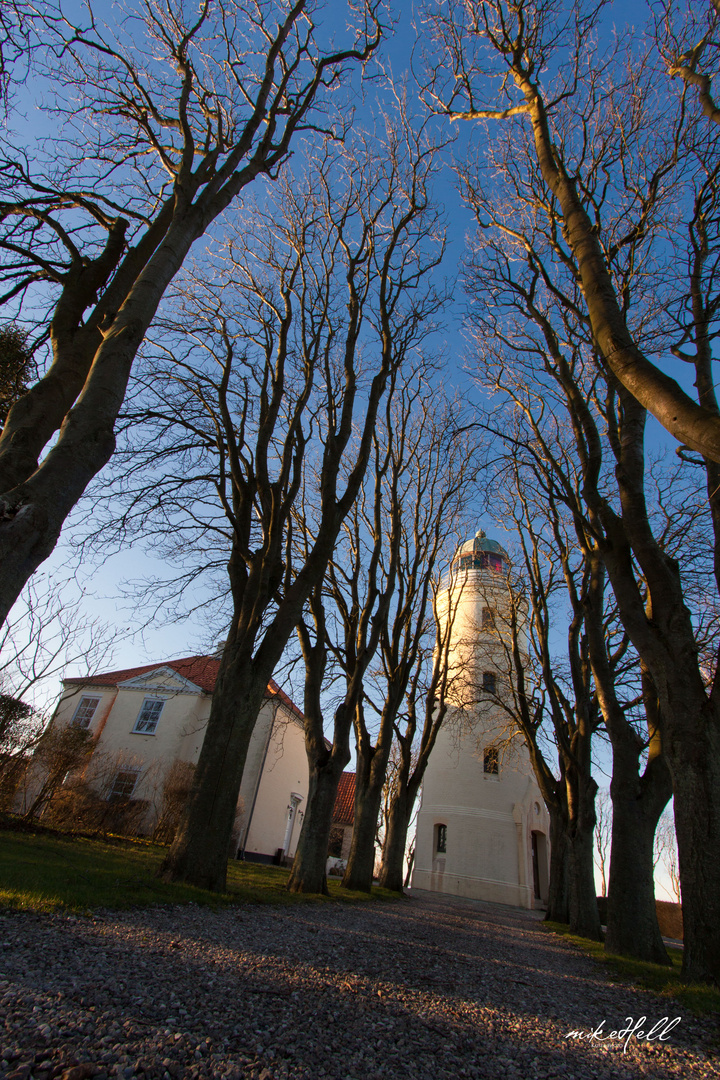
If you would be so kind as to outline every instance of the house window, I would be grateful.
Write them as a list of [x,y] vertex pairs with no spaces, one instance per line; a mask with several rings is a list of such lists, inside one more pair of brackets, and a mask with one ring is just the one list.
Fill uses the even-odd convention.
[[493,672],[483,672],[483,690],[490,694],[496,694],[496,674]]
[[131,798],[137,782],[139,774],[139,768],[127,768],[117,772],[115,777],[108,798],[109,802],[123,801]]
[[484,751],[484,772],[487,774],[498,775],[499,771],[499,752],[497,747],[487,747]]
[[437,853],[446,853],[447,839],[447,824],[439,824],[435,826],[436,836],[436,843],[435,848]]
[[164,705],[164,700],[152,698],[146,698],[144,701],[133,730],[133,733],[154,734],[157,726],[158,721]]
[[489,607],[482,607],[481,624],[483,630],[491,630],[494,626],[494,611]]
[[98,705],[100,701],[100,697],[89,697],[83,696],[73,716],[72,724],[85,729],[88,728],[93,718]]

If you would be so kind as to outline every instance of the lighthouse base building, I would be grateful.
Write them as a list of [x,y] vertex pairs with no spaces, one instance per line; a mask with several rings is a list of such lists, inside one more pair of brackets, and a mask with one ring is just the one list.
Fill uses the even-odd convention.
[[498,700],[508,676],[502,665],[507,654],[502,639],[503,605],[507,603],[509,556],[500,545],[480,534],[460,548],[453,563],[454,573],[446,592],[445,615],[453,618],[450,663],[455,672],[454,695],[464,703],[450,708],[427,765],[418,817],[412,886],[416,888],[526,908],[543,907],[547,903],[549,872],[549,816],[536,782],[527,751],[519,735],[510,729],[507,715]]
[[413,887],[527,908],[542,907],[547,903],[549,867],[549,817],[525,753],[516,748],[502,756],[495,748],[493,729],[484,723],[466,731],[450,717],[439,736],[426,770],[417,827]]

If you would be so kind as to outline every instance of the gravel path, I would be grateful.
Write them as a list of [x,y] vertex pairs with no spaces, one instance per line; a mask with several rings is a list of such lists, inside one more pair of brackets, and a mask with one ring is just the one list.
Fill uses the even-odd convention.
[[677,1004],[610,983],[602,969],[563,941],[543,931],[535,915],[508,908],[422,894],[404,903],[301,905],[280,909],[251,906],[212,911],[192,905],[97,914],[92,919],[0,912],[0,999],[4,1029],[0,1075],[7,1080],[48,1077],[81,1080],[88,1077],[284,1079],[298,1078],[443,1080],[457,1077],[532,1080],[536,1078],[720,1078],[717,1023],[685,1016],[664,1041],[629,1040],[625,1054],[617,1040],[603,1044],[564,1037],[570,1029],[590,1031],[604,1021],[603,1035],[623,1026],[626,1016],[653,1022],[683,1014]]

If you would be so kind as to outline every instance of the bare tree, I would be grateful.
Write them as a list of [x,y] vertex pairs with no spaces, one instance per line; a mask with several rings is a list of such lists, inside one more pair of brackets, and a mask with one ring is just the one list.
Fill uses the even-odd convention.
[[[591,357],[583,368],[579,331],[566,323],[555,333],[552,318],[559,315],[536,294],[535,253],[530,257],[531,274],[524,282],[520,258],[498,248],[492,287],[499,307],[526,314],[524,326],[512,321],[499,337],[497,367],[488,360],[494,349],[486,350],[485,362],[529,429],[512,432],[512,456],[520,502],[527,505],[521,526],[524,531],[550,532],[543,544],[547,563],[560,558],[573,610],[580,622],[592,684],[613,749],[613,857],[610,874],[607,949],[661,963],[668,962],[655,916],[652,865],[652,841],[657,821],[671,794],[671,779],[663,749],[657,692],[650,674],[630,647],[630,633],[613,629],[618,617],[614,604],[607,605],[603,550],[583,500],[592,486],[613,483],[604,467],[599,430],[605,419],[590,409],[597,369]],[[527,356],[516,371],[507,370],[502,359],[510,337],[516,352],[518,337]],[[578,434],[577,418],[584,408],[586,441],[592,437],[592,452]],[[537,371],[555,372],[560,394]],[[566,358],[559,341],[570,342]],[[497,309],[490,317],[497,326]],[[587,467],[592,456],[594,473]],[[539,333],[533,338],[533,321]],[[526,248],[533,243],[528,233]]]
[[[314,588],[321,581],[340,529],[362,486],[379,408],[426,329],[439,302],[429,278],[443,251],[427,193],[435,152],[424,138],[414,142],[400,119],[395,129],[388,118],[382,139],[368,139],[356,128],[344,147],[331,143],[309,163],[307,174],[278,188],[278,198],[254,209],[241,234],[218,255],[214,279],[202,271],[180,300],[176,320],[166,320],[133,408],[127,464],[121,463],[127,510],[119,525],[120,535],[134,527],[174,548],[175,558],[189,566],[176,588],[224,563],[230,586],[222,585],[231,618],[189,807],[165,864],[163,874],[217,889],[224,888],[228,847],[247,747],[269,680]],[[295,544],[294,505],[304,483],[310,483],[311,465],[317,477],[311,543],[303,552]]]
[[87,763],[93,751],[93,740],[90,731],[77,725],[69,725],[61,728],[51,725],[43,734],[33,758],[33,770],[36,774],[30,803],[23,816],[28,820],[33,820],[42,815],[69,773],[82,769]]
[[[440,618],[437,601],[439,551],[429,560],[432,564],[431,595],[420,593],[414,612],[411,607],[405,619],[404,635],[401,639],[395,624],[383,640],[383,659],[385,670],[392,672],[387,684],[405,681],[404,699],[393,721],[395,733],[393,770],[386,786],[384,818],[385,830],[378,884],[399,893],[408,883],[414,859],[414,839],[405,875],[403,869],[409,831],[418,811],[418,800],[426,768],[440,729],[447,717],[453,682],[449,669],[449,654],[454,624],[454,609],[461,591],[449,592],[447,608]],[[416,629],[428,636],[425,643],[409,633],[414,617]],[[396,675],[390,666],[397,651],[401,656]]]
[[[396,609],[411,613],[419,605],[423,589],[409,545],[411,535],[426,552],[439,543],[431,524],[441,501],[447,521],[437,529],[450,528],[462,485],[453,474],[458,455],[452,448],[448,419],[439,404],[441,393],[422,366],[418,371],[402,376],[375,435],[371,469],[359,498],[345,522],[342,535],[330,561],[325,582],[314,590],[309,602],[313,631],[303,622],[298,629],[306,668],[305,717],[311,789],[289,886],[293,891],[316,891],[323,882],[332,809],[340,775],[350,757],[349,734],[369,695],[370,666]],[[363,881],[350,887],[370,890],[379,807],[363,806],[364,791],[357,797],[358,772],[351,858],[357,844],[358,823],[363,825]],[[321,695],[329,656],[332,670],[339,670],[344,691],[334,713],[332,748],[324,743]],[[439,492],[440,475],[449,462],[444,492]],[[390,695],[389,681],[381,675],[381,695]],[[467,456],[461,466],[467,477],[470,471]],[[418,496],[421,488],[425,496],[421,506]],[[381,782],[385,773],[378,760]]]
[[35,705],[45,707],[48,697],[55,698],[58,679],[73,670],[80,670],[83,674],[99,670],[111,661],[114,647],[122,629],[108,626],[98,618],[89,618],[83,606],[84,595],[76,591],[72,582],[40,575],[25,587],[9,618],[0,630],[0,686],[13,696],[22,700],[30,699]]
[[679,872],[677,842],[672,814],[664,814],[660,820],[655,838],[655,866],[661,863],[668,876],[671,891],[676,903],[681,904],[681,885]]
[[[567,395],[567,413],[575,432],[577,464],[568,472],[568,456],[555,441],[550,445],[542,421],[551,392],[547,386],[534,390],[537,411],[531,422],[536,461],[539,446],[546,464],[542,468],[548,502],[558,499],[572,513],[577,549],[581,553],[587,576],[583,613],[589,660],[605,724],[613,746],[613,833],[610,869],[607,946],[608,950],[668,963],[654,914],[652,844],[657,821],[672,792],[671,778],[663,749],[669,734],[663,702],[649,664],[641,657],[635,689],[623,701],[622,680],[618,678],[626,654],[632,667],[633,658],[627,651],[634,627],[628,625],[625,604],[633,594],[644,619],[669,598],[651,601],[652,591],[639,568],[633,566],[630,543],[631,530],[625,514],[613,516],[605,486],[613,482],[603,467],[601,427],[607,425],[616,436],[609,441],[609,449],[629,445],[628,433],[622,434],[623,416],[608,415],[606,403],[598,404],[591,385],[597,368],[589,362],[590,387],[582,382],[579,352],[566,359],[544,316],[545,346],[559,385]],[[610,574],[624,631],[614,646],[605,608],[605,566],[614,568]],[[602,505],[605,519],[614,523],[611,541],[604,532],[595,509]],[[558,429],[559,400],[546,430]],[[617,571],[617,559],[623,543],[625,548],[622,564],[624,578]],[[557,533],[554,541],[559,550],[567,549],[567,543]],[[652,535],[645,506],[645,536]],[[665,550],[666,542],[653,539],[659,553]],[[567,325],[562,331],[564,341],[573,340]],[[525,309],[530,316],[539,309],[529,303]],[[675,529],[678,516],[687,517],[675,506]],[[524,391],[515,404],[528,399]],[[533,415],[524,403],[526,417]]]
[[720,19],[720,0],[709,0],[704,10],[691,10],[670,0],[660,5],[660,13],[656,20],[656,32],[659,45],[668,67],[668,74],[674,78],[679,78],[696,92],[704,115],[711,123],[720,124],[720,110],[713,95],[713,80],[717,75],[718,53],[717,30]]
[[595,842],[596,862],[601,874],[601,896],[607,897],[607,873],[609,862],[612,827],[612,802],[609,791],[601,790],[597,793],[595,805],[596,813]]
[[[518,729],[527,748],[536,778],[550,816],[550,873],[547,919],[569,923],[573,931],[597,940],[601,938],[593,874],[594,799],[598,787],[593,775],[593,743],[602,720],[589,658],[584,614],[589,582],[582,560],[563,536],[567,527],[540,468],[520,455],[522,435],[516,426],[511,439],[516,449],[505,463],[506,477],[493,485],[498,509],[502,508],[504,526],[512,519],[518,534],[521,555],[507,584],[503,607],[493,603],[492,652],[495,666],[500,665],[501,676],[490,697],[498,711],[505,716],[508,741]],[[555,648],[555,633],[561,625],[564,631],[567,652],[561,658]],[[553,750],[557,755],[557,766],[552,760]]]
[[[607,187],[596,184],[597,153],[620,186],[629,185],[623,216],[629,232],[615,238],[621,248],[635,244],[649,229],[662,198],[673,180],[688,126],[686,103],[661,97],[649,78],[650,60],[636,49],[631,61],[622,68],[615,57],[597,56],[596,35],[604,5],[552,0],[455,0],[431,9],[426,17],[441,57],[431,54],[425,96],[431,107],[454,120],[505,121],[519,159],[531,155],[530,169],[543,181],[543,199],[552,203],[557,220],[556,254],[576,276],[597,350],[608,371],[680,442],[720,464],[720,416],[702,400],[696,401],[652,359],[625,317],[625,302],[613,272],[600,204]],[[667,134],[662,156],[628,182],[628,171],[647,156],[641,133],[652,123],[656,139],[661,127]],[[544,86],[548,71],[557,71],[558,56],[564,57],[552,85]],[[646,114],[646,102],[661,102],[653,119]],[[597,132],[597,139],[587,138],[591,129]]]
[[56,696],[58,678],[77,668],[84,673],[97,670],[110,660],[119,630],[109,628],[98,619],[91,619],[84,613],[82,597],[71,589],[70,583],[53,579],[43,580],[42,575],[27,584],[0,633],[0,700],[4,703],[0,725],[0,778],[6,799],[10,799],[24,775],[33,752],[37,750],[49,721],[48,701]]
[[43,41],[35,61],[57,99],[52,110],[57,134],[45,145],[30,148],[6,142],[0,162],[0,202],[3,302],[16,304],[36,326],[36,342],[49,342],[53,356],[45,375],[10,409],[0,441],[0,619],[4,619],[28,578],[52,551],[69,512],[115,450],[114,428],[135,357],[166,291],[194,244],[254,180],[276,177],[297,135],[326,122],[315,108],[351,66],[367,61],[379,44],[381,28],[374,0],[360,5],[348,48],[324,50],[307,0],[205,0],[191,14],[183,3],[140,0],[111,25],[88,3],[83,22],[74,23],[59,8],[34,21]]
[[[719,531],[716,434],[720,423],[712,376],[712,349],[717,323],[717,220],[715,182],[718,145],[716,128],[692,113],[682,92],[677,102],[658,91],[658,77],[668,86],[666,71],[653,66],[654,49],[625,58],[622,66],[598,63],[590,33],[597,10],[586,23],[578,5],[563,6],[564,19],[552,16],[551,4],[466,5],[479,22],[437,24],[460,58],[466,45],[486,47],[493,61],[483,69],[477,52],[465,57],[467,77],[455,67],[458,80],[445,104],[459,116],[455,102],[472,90],[487,95],[480,68],[493,78],[502,70],[507,109],[466,109],[507,120],[503,136],[492,141],[514,201],[515,222],[506,203],[496,203],[493,220],[508,245],[516,244],[532,264],[521,309],[534,289],[543,345],[535,355],[563,356],[555,367],[567,404],[582,473],[581,495],[589,528],[581,527],[590,551],[595,545],[613,589],[622,625],[650,680],[648,723],[653,748],[659,738],[671,772],[682,876],[686,942],[683,971],[688,978],[718,980],[720,954],[712,927],[720,894],[717,851],[720,775],[719,719],[714,657],[709,670],[698,663],[698,643],[685,587],[686,572],[668,552],[654,526],[645,447],[646,405],[682,443],[703,449],[716,571],[705,584],[716,593]],[[670,351],[695,367],[697,404],[647,359],[654,353],[659,360]],[[547,97],[540,87],[541,69],[562,42],[571,46],[571,60]],[[580,384],[571,370],[577,359],[568,343],[581,341],[586,383]],[[612,856],[611,874],[635,875],[629,844],[626,860]],[[661,811],[650,788],[642,835],[652,835],[651,819]],[[671,242],[677,258],[660,266],[659,254]],[[662,105],[663,124],[645,108],[651,100]],[[628,763],[643,751],[628,741]],[[651,888],[651,873],[643,871],[644,892]],[[547,311],[562,312],[555,329]],[[434,87],[442,98],[439,69]],[[652,754],[654,770],[662,755]]]
[[[374,679],[368,677],[354,718],[357,758],[353,833],[343,887],[370,890],[375,865],[375,840],[387,767],[395,738],[400,741],[402,762],[389,817],[381,873],[385,888],[402,888],[402,862],[409,820],[425,767],[446,712],[447,663],[452,617],[444,629],[439,628],[435,604],[438,573],[450,537],[455,537],[469,500],[479,465],[477,445],[457,432],[459,409],[457,402],[443,402],[439,392],[428,387],[420,393],[404,393],[388,422],[385,440],[391,457],[382,499],[382,512],[373,526],[374,541],[384,548],[385,576],[394,580],[393,596],[378,617],[381,667]],[[333,578],[333,595],[345,614],[350,607],[346,586],[337,573]],[[421,742],[411,784],[410,765],[418,724],[417,711],[422,713]]]
[[[327,568],[326,577],[316,585],[307,603],[313,627],[303,618],[297,628],[305,669],[304,722],[310,781],[307,807],[288,885],[290,892],[327,892],[325,871],[334,804],[340,777],[350,758],[350,735],[357,710],[362,706],[365,676],[378,647],[383,615],[392,600],[397,569],[397,547],[393,548],[386,562],[382,557],[386,540],[382,520],[384,485],[392,456],[381,431],[373,434],[372,470],[346,519]],[[327,697],[326,678],[329,658],[334,658],[343,687],[333,713],[332,745],[328,747],[324,731],[323,689]],[[314,532],[311,518],[302,525],[305,545],[311,543]]]
[[191,793],[195,766],[189,762],[176,759],[168,767],[163,778],[162,793],[162,800],[152,838],[159,843],[172,843],[179,824]]

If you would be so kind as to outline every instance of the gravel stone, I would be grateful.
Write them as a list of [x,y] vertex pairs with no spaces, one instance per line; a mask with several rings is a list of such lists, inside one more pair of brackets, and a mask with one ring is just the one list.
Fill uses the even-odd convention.
[[[322,904],[273,909],[254,905],[214,911],[193,905],[97,913],[87,918],[0,911],[0,1076],[5,1080],[185,1080],[293,1080],[300,1077],[324,1080],[434,1080],[459,1077],[475,1080],[598,1080],[720,1078],[717,1019],[687,1016],[676,1002],[611,982],[604,969],[565,941],[541,930],[539,913],[420,892],[397,904]],[[626,1027],[629,1016],[646,1030],[665,1018],[681,1020],[664,1038],[600,1041],[567,1036],[570,1031],[613,1033]]]

